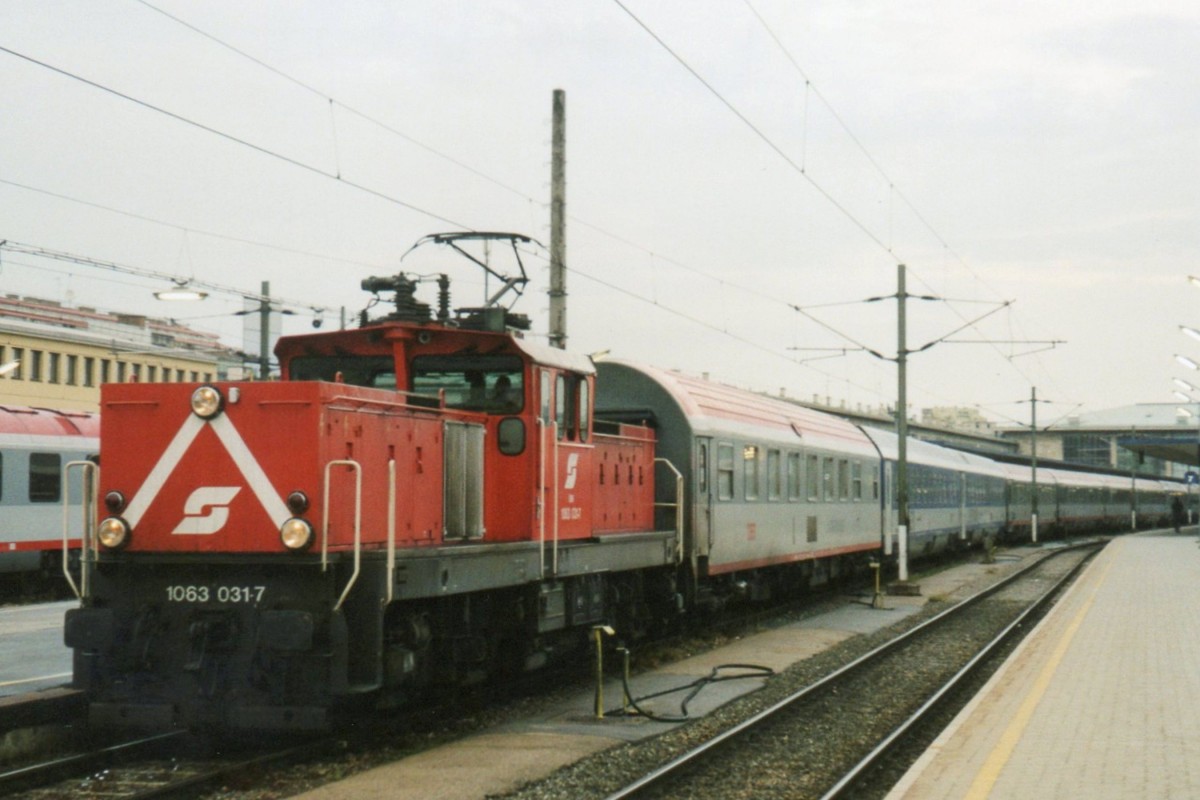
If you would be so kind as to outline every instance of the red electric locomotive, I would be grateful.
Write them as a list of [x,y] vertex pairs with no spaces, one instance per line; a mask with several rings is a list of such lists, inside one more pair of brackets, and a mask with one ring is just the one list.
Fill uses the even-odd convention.
[[494,307],[450,314],[445,283],[437,317],[414,298],[415,282],[402,276],[364,281],[364,288],[396,291],[396,312],[356,329],[283,338],[276,347],[283,381],[205,384],[124,384],[103,386],[98,524],[82,606],[67,613],[65,638],[75,652],[75,684],[89,693],[91,720],[102,725],[309,729],[327,726],[341,709],[402,701],[429,688],[535,666],[559,650],[582,643],[591,626],[605,621],[630,627],[674,610],[682,544],[671,512],[654,507],[654,436],[647,427],[621,424],[601,433],[593,422],[594,368],[589,358],[530,343],[512,330],[513,315]]

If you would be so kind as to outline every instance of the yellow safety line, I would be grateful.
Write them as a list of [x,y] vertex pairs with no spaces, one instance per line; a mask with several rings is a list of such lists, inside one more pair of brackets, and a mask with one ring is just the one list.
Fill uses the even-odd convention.
[[[1116,560],[1113,556],[1103,571],[1085,602],[1073,619],[1037,678],[996,746],[989,755],[966,794],[963,800],[983,800],[988,797],[1003,770],[1006,766],[1065,655],[1072,640],[1090,609],[1100,588]],[[1124,543],[1118,539],[1111,555],[1115,556]]]
[[71,672],[57,674],[4,682],[0,682],[0,687],[5,687],[48,680],[70,677],[72,674]]

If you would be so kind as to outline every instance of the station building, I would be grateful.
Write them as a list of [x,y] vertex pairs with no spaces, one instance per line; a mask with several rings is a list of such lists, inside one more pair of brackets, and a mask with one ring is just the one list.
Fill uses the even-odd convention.
[[[1037,457],[1159,476],[1182,477],[1187,469],[1200,463],[1200,406],[1184,407],[1177,403],[1145,403],[1082,414],[1075,414],[1036,432]],[[1006,440],[1016,442],[1023,455],[1032,453],[1032,436],[1029,426],[1001,429],[1000,434]]]
[[10,295],[0,298],[0,403],[16,406],[31,406],[73,411],[97,411],[99,407],[99,388],[102,383],[133,381],[163,382],[208,381],[240,376],[243,355],[221,344],[215,334],[205,333],[167,319],[104,312],[85,307],[67,307],[52,301]]

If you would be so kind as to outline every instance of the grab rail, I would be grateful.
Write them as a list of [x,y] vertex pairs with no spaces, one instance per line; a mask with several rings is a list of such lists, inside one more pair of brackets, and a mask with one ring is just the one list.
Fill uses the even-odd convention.
[[347,466],[355,471],[354,570],[346,586],[334,607],[334,612],[339,610],[359,577],[361,564],[361,505],[362,471],[358,462],[351,460],[334,460],[327,463],[325,469],[321,559],[322,573],[328,570],[328,549],[330,501],[330,469],[335,466]]
[[396,530],[396,461],[392,459],[388,463],[388,477],[389,475],[387,526],[388,535],[386,603],[390,604],[394,597],[394,591],[395,577],[394,573],[396,554],[395,540]]
[[[69,461],[63,468],[66,489],[63,494],[63,527],[62,570],[66,579],[77,599],[85,599],[89,594],[89,568],[93,560],[92,556],[98,557],[98,545],[95,538],[95,527],[97,492],[99,484],[99,467],[94,461]],[[81,574],[80,582],[77,586],[70,572],[69,540],[70,485],[69,476],[72,468],[80,468],[82,475],[82,487],[81,508],[83,516],[80,562]]]
[[662,463],[675,474],[676,480],[675,503],[654,503],[655,507],[675,508],[677,544],[676,549],[677,561],[682,561],[683,553],[683,531],[684,517],[683,513],[684,479],[682,474],[669,459],[658,457],[654,459],[655,463]]

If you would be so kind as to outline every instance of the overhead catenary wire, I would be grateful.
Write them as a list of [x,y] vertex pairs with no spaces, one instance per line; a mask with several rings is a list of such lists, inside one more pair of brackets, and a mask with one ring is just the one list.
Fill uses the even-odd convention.
[[[144,0],[137,0],[144,6],[159,13],[229,49],[286,79],[325,99],[329,105],[331,124],[334,130],[336,149],[336,120],[333,115],[335,105],[372,123],[380,126],[447,160],[484,178],[529,202],[537,202],[524,193],[495,179],[476,169],[433,148],[398,130],[382,123],[369,115],[345,105],[316,88],[296,79],[284,72],[230,45],[190,24],[153,6]],[[369,187],[345,180],[340,173],[340,163],[335,171],[324,170],[294,159],[285,154],[209,127],[195,121],[183,115],[145,103],[116,91],[45,64],[41,65],[90,84],[102,90],[111,92],[132,102],[136,102],[150,109],[164,113],[188,124],[195,125],[214,134],[255,149],[265,154],[280,158],[301,168],[309,170],[342,183],[382,197],[406,207],[460,227],[470,228],[446,217],[412,205],[400,198],[391,197]],[[769,294],[714,275],[662,255],[622,237],[616,235],[599,226],[572,217],[573,221],[586,225],[601,234],[607,236],[630,246],[639,248],[663,260],[722,285],[748,292],[761,299],[775,303],[781,302],[778,296]],[[836,208],[843,209],[834,196],[823,187],[813,181],[811,176],[805,175],[806,180],[813,184]],[[739,341],[746,342],[746,338],[733,335],[726,329],[714,328]],[[26,56],[4,48],[0,49],[29,60]],[[886,249],[886,244],[876,236],[871,237]],[[778,353],[768,348],[759,346],[763,351]],[[652,300],[652,304],[665,309],[663,305]],[[638,297],[635,292],[626,292],[629,296]],[[781,156],[787,157],[783,150],[778,150]],[[754,127],[747,117],[744,121]],[[731,105],[729,110],[739,113]],[[335,162],[339,161],[335,151]],[[697,78],[704,82],[697,73]],[[863,232],[871,235],[869,230]],[[761,135],[761,131],[755,130]]]
[[357,182],[348,180],[324,169],[221,130],[178,113],[128,94],[31,56],[0,45],[0,51],[101,91],[153,112],[157,113],[298,168],[366,193],[388,202],[445,223],[469,230],[476,230],[467,224],[418,206],[392,195]]
[[[870,240],[890,255],[897,256],[894,248],[885,242],[843,204],[837,201],[829,191],[814,179],[802,163],[798,163],[695,69],[656,32],[620,0],[612,1],[727,109],[746,126],[790,167],[798,173]],[[917,217],[947,251],[951,253],[983,284],[983,281],[949,245],[907,198],[895,188],[894,184],[840,117],[827,103],[839,123],[870,162],[887,181],[890,191],[901,197]],[[794,58],[755,8],[746,0],[747,6],[796,68],[805,82],[806,91],[816,91]],[[1031,380],[1011,359],[1005,358],[1006,362],[1026,380]],[[962,319],[967,319],[951,305],[947,305]],[[923,278],[915,276],[922,283],[929,285]]]
[[[335,105],[390,133],[399,137],[529,202],[538,202],[517,189],[363,112],[338,101],[328,93],[302,80],[193,24],[159,8],[147,0],[136,0],[143,6],[328,102],[334,133],[335,161],[337,157],[336,126],[333,119]],[[877,172],[888,183],[889,195],[897,195],[945,248],[951,252],[962,265],[975,274],[965,260],[958,256],[909,199],[895,185],[891,178],[811,80],[777,34],[749,0],[744,0],[747,7],[804,81],[807,113],[807,97],[811,91],[832,114],[845,133]],[[804,168],[803,159],[798,165],[757,126],[719,92],[619,0],[613,0],[636,22],[762,140],[795,169],[830,203],[849,218],[870,238],[894,256],[894,249],[873,233],[828,191],[811,177]],[[781,303],[777,296],[735,283],[666,257],[596,225],[571,216],[570,219],[614,240],[660,258],[690,272],[773,303]],[[946,303],[964,322],[967,318],[954,308],[950,300]],[[1010,364],[1025,378],[1024,372],[1009,359]],[[924,282],[918,275],[914,275],[918,281]]]
[[169,227],[188,234],[199,235],[236,243],[333,262],[378,269],[388,269],[388,265],[379,263],[352,259],[285,246],[189,226],[91,201],[0,177],[0,184],[39,194],[57,199],[165,227]]
[[[419,211],[432,217],[469,230],[474,229],[438,214],[421,209],[397,198],[393,198],[324,170],[285,155],[264,146],[253,143],[191,119],[185,116],[124,93],[105,85],[10,49],[0,46],[0,52],[5,52],[97,89],[108,93],[202,130],[250,148],[263,154],[277,158],[284,162],[389,200],[407,208]],[[724,334],[734,340],[793,363],[802,363],[778,351],[755,343],[728,330],[713,326],[691,317],[693,321]],[[610,283],[598,281],[629,296],[642,298],[635,293],[624,289],[619,289]],[[689,318],[685,313],[672,310],[658,303],[651,303],[680,317]],[[726,284],[730,283],[723,279],[707,276]],[[281,71],[268,67],[271,71],[282,75]],[[258,63],[264,63],[250,56],[245,56]],[[758,293],[760,297],[768,298],[766,294]],[[311,91],[318,91],[300,83]],[[774,302],[778,302],[777,298],[769,298]]]

